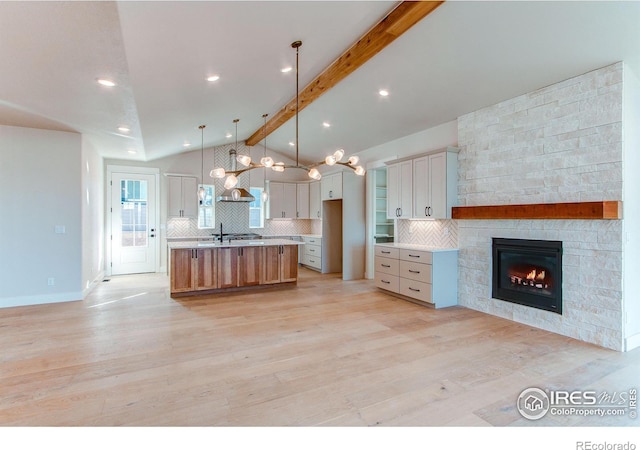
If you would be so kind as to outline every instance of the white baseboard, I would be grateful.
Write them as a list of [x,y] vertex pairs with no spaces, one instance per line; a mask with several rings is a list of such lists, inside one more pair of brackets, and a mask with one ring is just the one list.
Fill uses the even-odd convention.
[[625,341],[624,351],[630,351],[636,348],[640,347],[640,333],[638,333],[634,335],[626,338]]
[[104,271],[100,271],[98,274],[83,291],[83,299],[87,297],[90,292],[100,283],[102,282],[105,276]]
[[0,308],[14,307],[36,305],[65,302],[74,301],[81,301],[83,298],[83,292],[63,292],[65,293],[45,294],[28,296],[0,298]]

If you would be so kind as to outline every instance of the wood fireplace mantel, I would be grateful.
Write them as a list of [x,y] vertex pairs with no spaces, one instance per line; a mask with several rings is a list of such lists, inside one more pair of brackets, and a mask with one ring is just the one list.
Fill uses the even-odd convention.
[[549,203],[506,205],[462,206],[452,207],[452,219],[589,219],[593,220],[604,219],[622,219],[622,201],[598,201],[591,202]]

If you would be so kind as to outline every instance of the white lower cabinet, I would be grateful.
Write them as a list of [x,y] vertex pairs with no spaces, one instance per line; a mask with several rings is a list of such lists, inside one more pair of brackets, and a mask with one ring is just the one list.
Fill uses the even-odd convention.
[[375,286],[410,300],[431,304],[438,308],[457,305],[457,276],[458,254],[457,249],[429,249],[423,246],[415,246],[407,244],[379,244],[375,246]]
[[302,236],[304,244],[302,247],[303,252],[301,260],[301,264],[313,269],[320,271],[322,270],[322,238],[314,236]]

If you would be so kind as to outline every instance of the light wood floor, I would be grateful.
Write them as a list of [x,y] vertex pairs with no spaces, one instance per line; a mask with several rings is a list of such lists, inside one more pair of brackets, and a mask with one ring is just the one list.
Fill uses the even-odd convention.
[[340,278],[303,269],[297,288],[178,299],[169,298],[167,276],[154,274],[116,277],[99,285],[84,302],[0,309],[0,424],[7,426],[260,426],[283,425],[337,426],[541,426],[637,426],[639,421],[624,417],[546,417],[534,423],[521,417],[515,407],[516,398],[524,388],[577,389],[617,392],[638,386],[640,378],[640,352],[619,353],[460,307],[435,310],[400,300],[377,291],[370,280],[343,282]]

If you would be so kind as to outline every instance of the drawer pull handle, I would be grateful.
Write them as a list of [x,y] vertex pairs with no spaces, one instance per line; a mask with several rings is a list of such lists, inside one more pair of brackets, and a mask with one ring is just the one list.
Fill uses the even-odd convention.
[[410,273],[418,274],[421,272],[419,271],[413,270],[409,270]]
[[422,257],[419,255],[415,255],[410,254],[407,256],[411,257],[418,258]]
[[381,251],[381,253],[385,254],[389,254],[392,252],[388,251]]
[[381,281],[381,282],[386,284],[390,284],[390,281],[382,280]]
[[383,267],[388,268],[392,267],[390,265],[382,264],[381,265]]
[[409,290],[416,292],[420,292],[420,289],[417,289],[409,287]]
[[315,250],[313,249],[309,249],[310,252],[315,252]]

